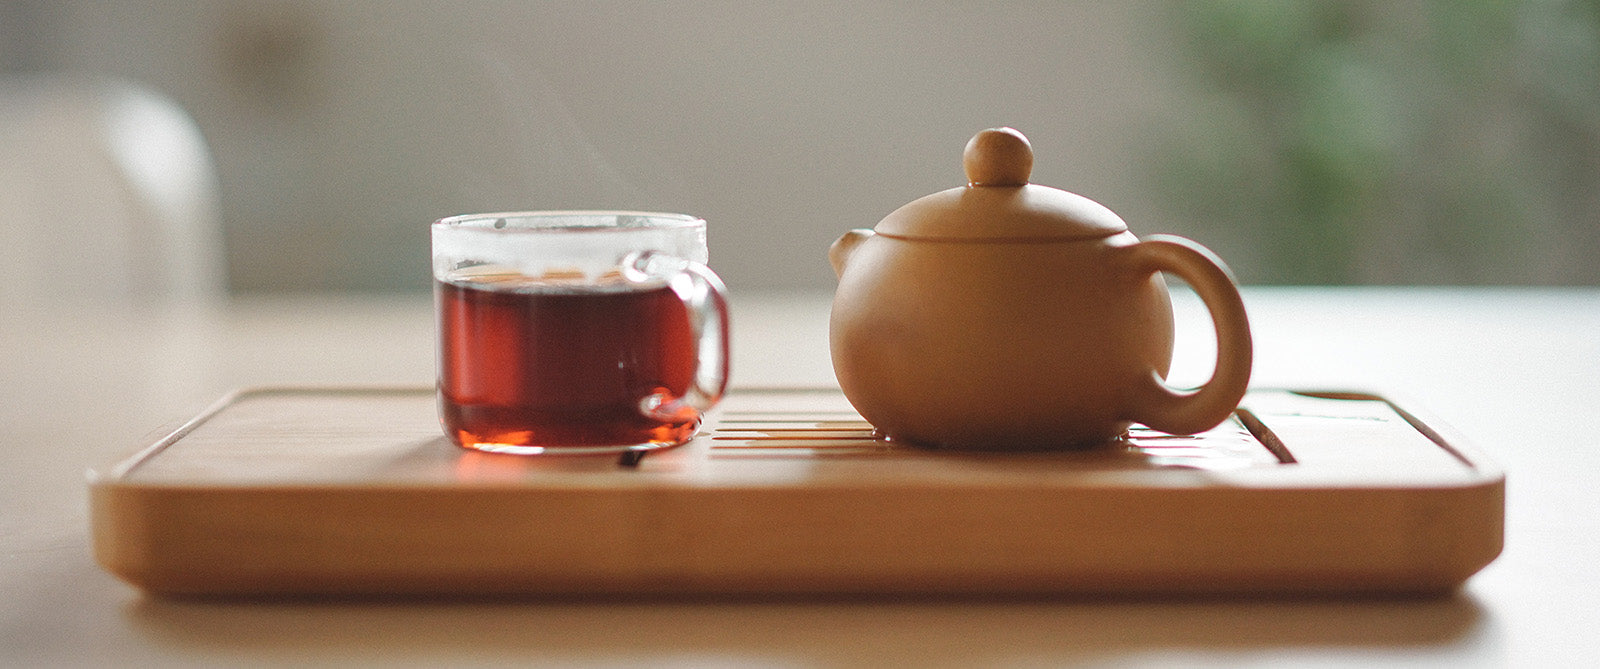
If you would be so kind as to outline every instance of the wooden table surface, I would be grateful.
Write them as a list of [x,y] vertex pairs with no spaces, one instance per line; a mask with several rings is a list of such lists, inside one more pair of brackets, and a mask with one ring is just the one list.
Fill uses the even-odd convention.
[[[232,388],[261,385],[428,385],[433,376],[432,307],[426,295],[244,297],[216,307],[157,312],[119,309],[11,310],[0,316],[0,380],[0,665],[398,664],[483,665],[975,666],[1316,664],[1326,666],[1407,663],[1444,666],[1600,666],[1600,571],[1600,340],[1600,289],[1249,288],[1245,299],[1256,337],[1256,386],[1374,390],[1417,406],[1452,425],[1507,470],[1506,547],[1503,555],[1452,597],[1418,600],[1202,600],[920,599],[684,601],[171,601],[147,598],[99,569],[89,556],[85,472],[126,455]],[[734,287],[735,384],[829,385],[826,293],[744,294]],[[1175,381],[1203,380],[1212,355],[1203,312],[1189,294],[1176,299],[1181,326]]]

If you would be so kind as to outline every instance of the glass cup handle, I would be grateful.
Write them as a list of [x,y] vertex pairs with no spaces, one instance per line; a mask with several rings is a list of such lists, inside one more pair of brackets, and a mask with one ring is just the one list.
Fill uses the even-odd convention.
[[[653,407],[647,407],[649,413],[664,417],[672,416],[688,409],[700,414],[710,410],[724,395],[728,383],[730,358],[728,305],[725,284],[707,265],[652,251],[633,253],[622,263],[624,267],[639,273],[641,280],[669,272],[668,285],[684,304],[695,344],[695,366],[687,389],[682,397],[668,398]],[[668,272],[650,271],[665,264]]]

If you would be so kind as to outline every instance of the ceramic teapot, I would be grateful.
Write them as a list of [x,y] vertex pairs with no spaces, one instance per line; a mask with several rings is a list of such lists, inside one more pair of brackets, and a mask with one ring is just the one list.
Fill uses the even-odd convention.
[[[1244,394],[1251,372],[1252,346],[1248,321],[1235,283],[1222,261],[1199,244],[1179,237],[1159,235],[1140,241],[1114,212],[1088,198],[1028,182],[1034,158],[1027,138],[1011,128],[980,131],[967,145],[962,158],[969,184],[922,197],[889,214],[871,230],[851,230],[834,242],[828,254],[839,279],[830,316],[830,350],[836,376],[849,402],[886,438],[934,447],[997,450],[1081,448],[1117,439],[1134,421],[1169,433],[1190,434],[1209,430],[1228,418]],[[1165,383],[1175,338],[1171,304],[1161,272],[1171,272],[1192,286],[1208,308],[1217,336],[1217,363],[1211,379],[1197,390],[1175,390]]]

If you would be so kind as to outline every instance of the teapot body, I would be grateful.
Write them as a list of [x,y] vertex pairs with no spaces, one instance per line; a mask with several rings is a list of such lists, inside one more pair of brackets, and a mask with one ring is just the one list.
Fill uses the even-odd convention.
[[[830,320],[830,350],[837,379],[848,400],[886,438],[931,446],[966,449],[1009,450],[1087,447],[1120,437],[1133,422],[1174,434],[1193,434],[1214,428],[1233,414],[1249,383],[1252,351],[1248,320],[1232,274],[1213,252],[1188,239],[1161,234],[1140,241],[1114,212],[1086,197],[1028,182],[1033,159],[1029,141],[1013,128],[990,128],[972,137],[961,156],[969,184],[924,196],[893,211],[872,229],[847,231],[829,250],[829,259],[839,277]],[[1173,273],[1193,288],[1206,306],[1217,334],[1218,356],[1211,380],[1194,390],[1172,389],[1164,383],[1173,350],[1173,314],[1161,272]]]
[[830,318],[830,350],[838,382],[851,404],[886,437],[928,446],[974,449],[1042,449],[1092,445],[1121,435],[1135,418],[1128,415],[1134,394],[1168,371],[1173,347],[1172,309],[1162,275],[1128,266],[1126,251],[1139,241],[1127,231],[1099,238],[1070,240],[922,240],[859,232],[837,260],[840,275]]

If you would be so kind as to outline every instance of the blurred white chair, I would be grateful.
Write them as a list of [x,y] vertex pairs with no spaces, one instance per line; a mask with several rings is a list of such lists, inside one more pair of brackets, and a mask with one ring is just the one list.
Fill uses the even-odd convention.
[[224,258],[217,216],[217,186],[213,163],[200,132],[188,114],[169,99],[135,84],[102,78],[69,76],[33,76],[0,79],[0,306],[47,306],[51,304],[166,304],[208,301],[225,294]]

